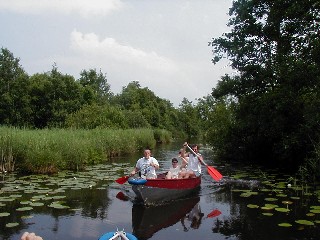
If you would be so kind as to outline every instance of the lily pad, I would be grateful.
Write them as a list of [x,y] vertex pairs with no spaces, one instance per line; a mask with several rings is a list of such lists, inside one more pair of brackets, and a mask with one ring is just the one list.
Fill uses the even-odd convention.
[[7,227],[9,228],[14,227],[19,225],[19,223],[15,222],[11,223],[7,223],[6,226]]
[[281,223],[279,224],[278,225],[278,226],[283,227],[292,227],[292,224],[288,223]]
[[20,208],[17,208],[16,211],[29,211],[33,209],[32,207],[24,207]]
[[38,202],[34,202],[30,203],[30,206],[44,206],[44,203]]
[[273,202],[279,200],[275,198],[265,198],[266,202],[267,201]]
[[289,212],[290,210],[286,208],[275,208],[276,211],[281,212]]
[[250,208],[259,208],[259,206],[254,204],[248,204],[247,207]]
[[306,216],[311,217],[315,216],[315,214],[311,212],[309,213],[307,213]]
[[302,225],[310,225],[310,226],[314,225],[314,223],[310,221],[306,220],[296,220],[295,222]]
[[273,213],[262,213],[262,215],[267,216],[273,216]]
[[10,215],[10,213],[6,212],[2,212],[1,214],[0,212],[0,217],[5,217]]

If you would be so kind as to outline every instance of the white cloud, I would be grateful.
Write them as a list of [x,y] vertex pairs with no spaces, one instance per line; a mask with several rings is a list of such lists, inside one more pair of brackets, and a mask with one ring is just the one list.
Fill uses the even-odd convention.
[[109,12],[117,10],[123,7],[123,3],[119,0],[64,0],[9,0],[11,1],[2,0],[0,3],[0,10],[8,10],[14,12],[22,13],[27,14],[45,14],[49,12],[56,12],[66,14],[75,13],[79,14],[84,17],[88,17],[92,15],[104,15],[109,13]]
[[71,49],[81,55],[95,59],[95,61],[116,61],[124,65],[128,64],[133,65],[139,68],[148,70],[166,72],[173,72],[177,71],[175,63],[169,59],[160,55],[153,51],[149,52],[144,51],[140,49],[135,48],[131,46],[125,45],[118,42],[113,38],[107,38],[100,40],[96,34],[92,33],[84,34],[76,30],[71,33]]

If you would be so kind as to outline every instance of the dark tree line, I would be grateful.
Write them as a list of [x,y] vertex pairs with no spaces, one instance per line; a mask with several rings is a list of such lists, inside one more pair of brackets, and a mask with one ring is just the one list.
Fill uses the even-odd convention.
[[76,79],[72,76],[59,72],[57,66],[53,65],[52,70],[44,73],[37,73],[30,76],[24,71],[17,58],[7,49],[2,48],[0,54],[0,124],[19,127],[40,128],[63,128],[68,127],[90,129],[99,128],[157,128],[169,130],[177,136],[194,137],[198,134],[199,129],[195,129],[187,111],[193,108],[193,104],[186,100],[176,109],[170,101],[160,98],[147,88],[142,88],[137,81],[130,82],[127,86],[123,87],[122,92],[116,95],[112,93],[106,75],[93,69],[81,71],[80,78]]
[[210,44],[213,48],[213,62],[215,63],[223,57],[229,57],[232,67],[238,71],[238,76],[224,76],[213,90],[210,101],[217,107],[213,110],[218,114],[211,117],[214,124],[208,129],[211,133],[209,137],[222,156],[235,159],[265,162],[275,166],[282,165],[288,168],[299,166],[303,160],[311,160],[313,170],[319,172],[320,84],[320,0],[235,0],[230,10],[230,17],[229,24],[231,31],[218,38],[212,40]]

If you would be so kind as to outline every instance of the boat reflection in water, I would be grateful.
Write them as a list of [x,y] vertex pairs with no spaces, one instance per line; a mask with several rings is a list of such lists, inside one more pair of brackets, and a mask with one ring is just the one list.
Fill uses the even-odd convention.
[[[199,205],[200,197],[191,197],[193,198],[182,199],[171,202],[165,205],[157,206],[148,206],[140,204],[134,204],[132,210],[132,215],[133,233],[139,240],[143,240],[150,239],[153,235],[155,233],[162,229],[163,229],[175,224],[180,221],[185,232],[191,227],[194,228],[198,228],[201,222],[201,218],[203,217],[203,212],[202,214]],[[186,223],[189,219],[190,223]]]

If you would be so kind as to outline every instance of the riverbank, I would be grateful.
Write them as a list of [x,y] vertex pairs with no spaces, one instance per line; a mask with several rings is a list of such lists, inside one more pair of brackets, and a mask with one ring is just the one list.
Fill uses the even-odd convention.
[[44,129],[40,130],[22,129],[7,127],[0,127],[0,172],[8,171],[9,172],[16,171],[38,173],[54,173],[60,170],[78,170],[82,169],[86,166],[100,163],[107,160],[110,157],[138,151],[147,146],[154,147],[157,142],[167,143],[171,141],[171,135],[169,131],[158,129],[119,129],[115,130],[107,129],[82,130],[76,129]]

